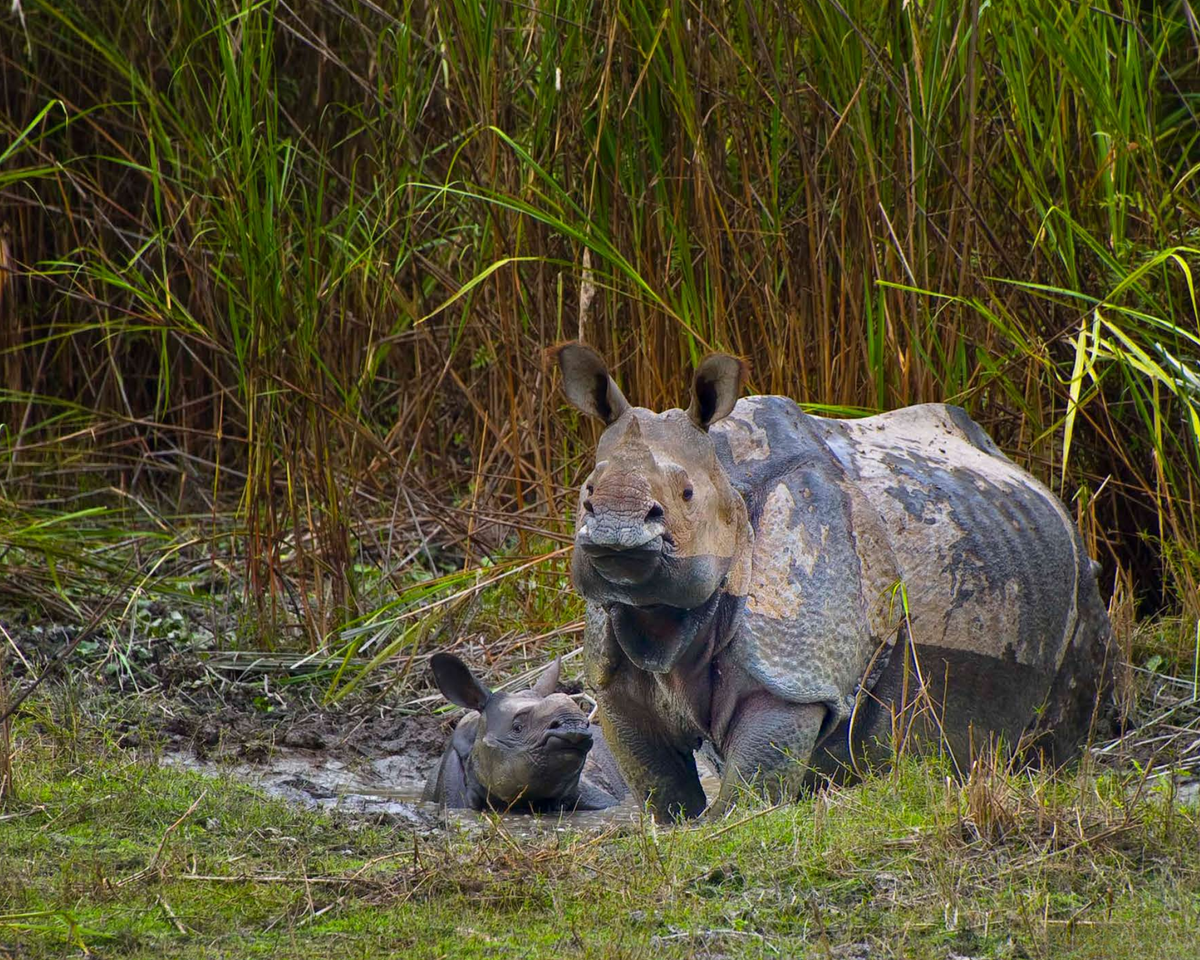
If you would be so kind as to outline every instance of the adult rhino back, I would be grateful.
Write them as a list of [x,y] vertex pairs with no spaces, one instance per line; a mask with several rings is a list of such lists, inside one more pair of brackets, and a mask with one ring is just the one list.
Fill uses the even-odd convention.
[[967,728],[1003,734],[1012,745],[1023,732],[1037,732],[1036,747],[1058,763],[1070,758],[1088,732],[1100,689],[1107,681],[1110,626],[1096,585],[1096,565],[1086,553],[1074,521],[1056,495],[1002,454],[989,437],[960,407],[927,403],[856,421],[824,421],[827,443],[853,480],[879,510],[907,590],[912,634],[930,669],[929,684],[945,712],[948,739],[965,756]]
[[977,429],[961,410],[936,403],[907,408],[861,421],[823,422],[827,442],[853,481],[879,511],[906,588],[913,626],[923,643],[948,650],[966,650],[1009,662],[1046,677],[1056,670],[1077,621],[1079,582],[1093,575],[1073,523],[1056,496],[1000,453],[989,440],[980,445],[957,420]]
[[[824,489],[806,488],[808,527],[820,527],[822,539],[845,552],[849,543],[858,562],[830,584],[831,567],[822,574],[815,563],[791,574],[794,590],[816,600],[817,613],[796,611],[791,622],[810,632],[817,619],[852,620],[828,613],[830,593],[843,596],[842,612],[851,609],[856,594],[870,624],[869,643],[835,642],[843,670],[870,662],[849,708],[862,701],[862,690],[893,702],[901,670],[888,670],[896,638],[911,631],[916,658],[953,753],[965,760],[971,743],[999,734],[1012,746],[1037,716],[1041,717],[1038,746],[1060,761],[1073,754],[1086,731],[1104,671],[1108,622],[1095,585],[1094,566],[1060,500],[1006,457],[962,409],[942,404],[919,405],[859,420],[831,420],[806,415],[786,397],[750,397],[739,401],[730,417],[713,427],[719,456],[750,503],[766,501],[766,514],[752,511],[758,552],[767,557],[794,556],[795,544],[812,540],[793,492],[798,477],[820,465]],[[739,654],[759,680],[775,688],[769,661],[775,645],[775,673],[792,644],[777,644],[769,630],[766,650],[756,641]],[[879,722],[855,726],[858,741],[883,735],[891,720],[875,710]],[[790,668],[811,678],[821,659],[804,657]],[[768,506],[782,499],[793,511],[787,521]],[[763,577],[757,564],[753,581],[779,584],[783,576]]]

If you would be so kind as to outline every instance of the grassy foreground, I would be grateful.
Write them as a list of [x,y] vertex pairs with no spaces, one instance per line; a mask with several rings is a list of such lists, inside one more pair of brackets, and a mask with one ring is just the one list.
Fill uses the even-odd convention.
[[935,761],[906,760],[891,774],[776,810],[743,804],[730,820],[667,830],[646,823],[589,835],[548,829],[518,840],[497,823],[416,836],[403,828],[308,813],[256,795],[242,784],[164,768],[120,749],[100,730],[74,730],[69,738],[45,722],[22,725],[21,800],[0,811],[0,957],[376,957],[934,957],[1177,958],[1192,956],[1200,923],[1200,814],[1132,777],[1073,775],[1056,779],[985,772],[952,787]]

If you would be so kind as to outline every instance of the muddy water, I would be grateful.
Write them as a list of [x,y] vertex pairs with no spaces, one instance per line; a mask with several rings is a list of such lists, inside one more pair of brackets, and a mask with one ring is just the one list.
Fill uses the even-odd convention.
[[[222,763],[197,759],[194,754],[181,752],[164,754],[162,763],[216,777],[232,777],[265,794],[314,810],[334,811],[366,819],[384,819],[425,833],[453,824],[467,829],[490,828],[497,819],[502,830],[520,836],[553,830],[596,831],[638,823],[644,816],[642,807],[631,798],[615,807],[599,811],[581,811],[539,816],[520,814],[483,815],[467,810],[446,809],[421,799],[425,779],[408,757],[395,756],[372,760],[362,759],[351,763],[312,751],[280,749],[263,763]],[[719,781],[701,757],[702,784],[710,800],[719,788]]]
[[167,753],[163,758],[164,763],[214,777],[228,777],[243,782],[268,796],[279,798],[312,809],[338,811],[362,817],[380,817],[416,827],[427,827],[432,824],[431,813],[437,807],[420,801],[423,783],[396,758],[350,763],[343,760],[306,751],[276,750],[267,761],[259,763],[200,760],[192,753]]

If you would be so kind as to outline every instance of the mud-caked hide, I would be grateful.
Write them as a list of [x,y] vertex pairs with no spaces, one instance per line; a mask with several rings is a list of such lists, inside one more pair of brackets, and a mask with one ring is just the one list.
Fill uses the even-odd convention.
[[[979,742],[998,733],[1014,746],[1037,710],[1046,707],[1041,745],[1057,757],[1069,757],[1086,729],[1107,650],[1108,622],[1096,588],[1094,564],[1086,554],[1073,521],[1055,495],[1007,458],[961,408],[940,404],[924,404],[858,420],[832,420],[808,416],[786,397],[751,397],[739,401],[731,415],[711,429],[722,462],[748,502],[755,532],[752,573],[745,601],[744,628],[726,655],[779,697],[797,702],[821,699],[842,722],[891,664],[897,639],[912,634],[923,679],[946,703],[950,739],[965,752],[967,731],[957,719],[975,727]],[[1067,661],[1090,680],[1076,709],[1052,685]]]
[[[778,796],[795,790],[815,772],[841,772],[883,752],[894,729],[933,735],[963,770],[972,750],[987,743],[1028,741],[1057,763],[1072,756],[1090,727],[1106,680],[1111,631],[1096,585],[1096,566],[1087,555],[1071,517],[1054,494],[1004,455],[962,409],[930,403],[858,420],[833,420],[807,415],[792,400],[771,395],[736,399],[746,368],[730,356],[710,356],[696,369],[688,407],[658,413],[628,404],[598,355],[578,343],[554,350],[571,404],[605,422],[593,471],[582,485],[572,570],[575,586],[588,602],[584,649],[589,678],[597,689],[601,720],[629,784],[669,815],[693,815],[705,806],[691,751],[707,739],[725,761],[720,806],[728,805],[746,780]],[[909,710],[921,719],[896,722]]]

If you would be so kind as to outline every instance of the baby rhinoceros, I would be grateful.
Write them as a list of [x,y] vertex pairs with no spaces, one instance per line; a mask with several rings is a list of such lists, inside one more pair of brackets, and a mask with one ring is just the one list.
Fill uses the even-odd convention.
[[438,767],[425,786],[424,799],[459,808],[548,812],[603,809],[618,804],[628,790],[598,727],[594,727],[570,697],[556,692],[561,666],[559,659],[544,671],[532,688],[514,693],[494,692],[482,684],[459,658],[439,652],[430,661],[437,688],[451,702],[471,711],[459,722]]

